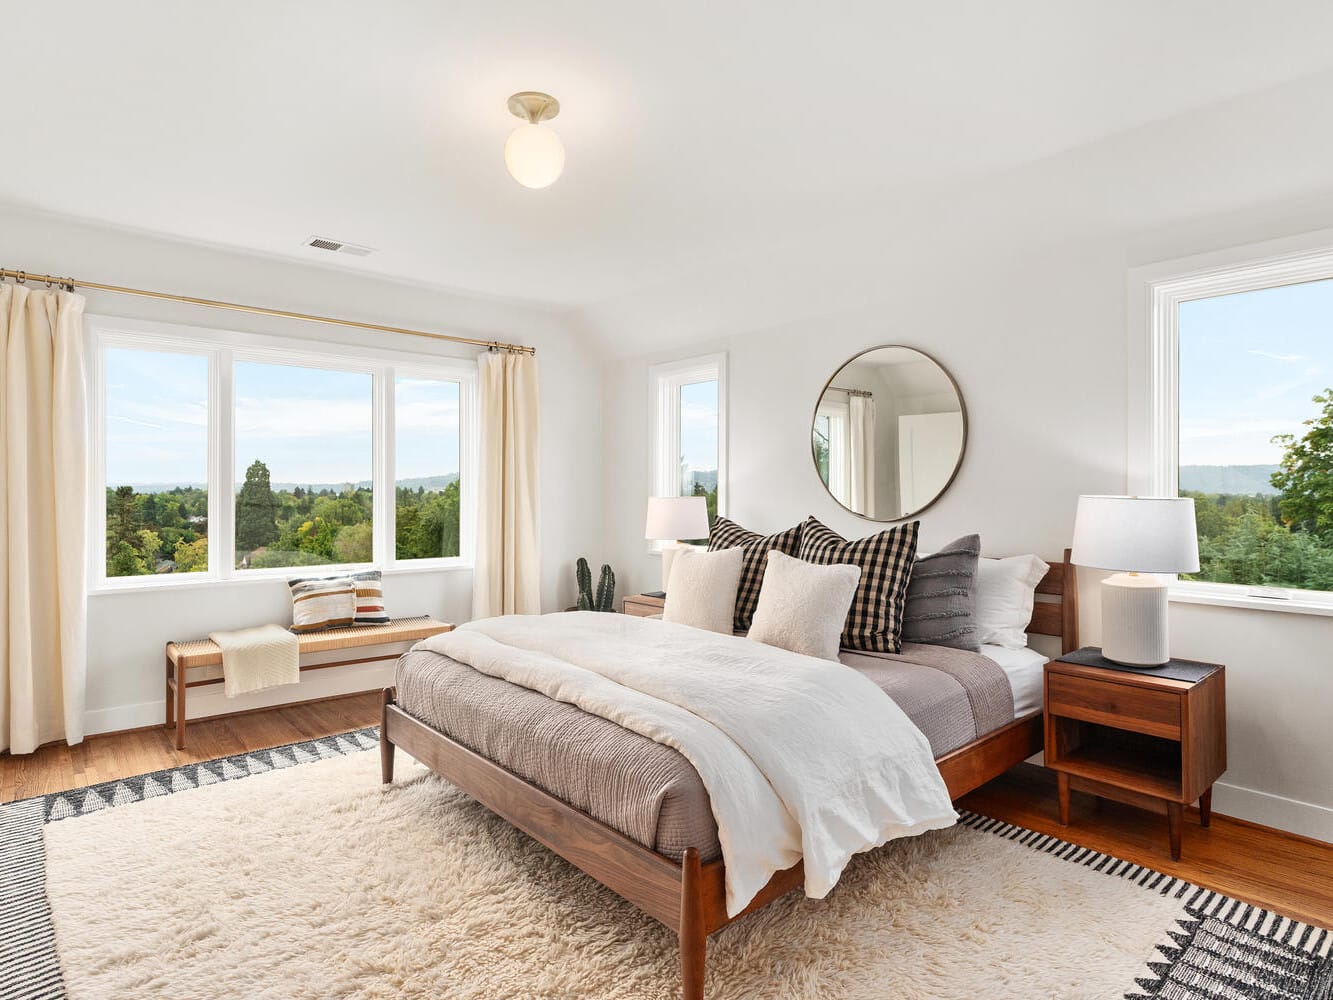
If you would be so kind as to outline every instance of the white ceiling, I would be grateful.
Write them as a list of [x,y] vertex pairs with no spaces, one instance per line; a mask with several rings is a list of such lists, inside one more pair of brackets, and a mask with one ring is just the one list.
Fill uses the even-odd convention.
[[[0,16],[10,33],[0,65],[5,151],[0,161],[0,200],[166,234],[477,292],[584,308],[829,228],[829,219],[862,220],[921,185],[937,186],[1022,165],[1149,122],[1333,69],[1333,4],[1239,0],[992,0],[816,3],[686,2],[479,3],[232,0],[209,5],[160,0],[28,3],[0,0]],[[513,125],[504,100],[520,89],[549,90],[563,105],[554,125],[567,146],[567,172],[551,189],[527,191],[505,175],[500,149]],[[365,260],[331,256],[301,246],[313,234],[379,248]]]

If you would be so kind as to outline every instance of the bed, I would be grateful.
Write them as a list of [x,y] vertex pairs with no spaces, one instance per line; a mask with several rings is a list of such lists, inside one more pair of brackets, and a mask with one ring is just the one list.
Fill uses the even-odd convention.
[[[399,661],[398,688],[385,690],[381,744],[383,781],[391,782],[397,745],[483,804],[679,934],[683,996],[688,1000],[702,998],[707,935],[804,883],[802,864],[775,873],[742,911],[727,915],[725,872],[707,793],[693,767],[678,752],[571,705],[481,673],[439,654],[416,648]],[[898,655],[843,654],[843,663],[866,676],[902,708],[927,739],[950,798],[958,798],[1042,749],[1040,698],[1041,656],[1029,651],[986,649],[990,656],[909,645]],[[1058,638],[1062,652],[1078,647],[1075,574],[1067,551],[1041,582],[1029,632]]]

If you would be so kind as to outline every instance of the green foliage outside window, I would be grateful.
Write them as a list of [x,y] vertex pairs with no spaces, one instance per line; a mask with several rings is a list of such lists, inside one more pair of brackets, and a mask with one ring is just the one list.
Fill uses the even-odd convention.
[[1181,491],[1181,495],[1195,498],[1201,571],[1183,578],[1212,582],[1333,591],[1333,389],[1313,397],[1320,414],[1304,422],[1306,430],[1301,436],[1286,434],[1273,438],[1285,450],[1278,471],[1271,476],[1274,494],[1240,495]]

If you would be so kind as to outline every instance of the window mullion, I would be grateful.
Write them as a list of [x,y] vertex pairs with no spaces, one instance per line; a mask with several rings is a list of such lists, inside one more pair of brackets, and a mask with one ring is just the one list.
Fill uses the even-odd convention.
[[373,405],[373,430],[372,561],[383,567],[392,567],[396,561],[395,531],[396,509],[396,495],[395,417],[396,377],[394,368],[383,368],[374,373],[372,383]]
[[236,493],[233,474],[235,437],[234,360],[233,352],[223,349],[211,355],[211,394],[209,414],[211,460],[208,508],[209,564],[211,572],[221,580],[233,577],[235,560],[234,545]]

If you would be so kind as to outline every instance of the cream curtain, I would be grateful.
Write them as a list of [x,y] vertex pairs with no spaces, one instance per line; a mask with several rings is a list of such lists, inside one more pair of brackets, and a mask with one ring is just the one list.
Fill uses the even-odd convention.
[[0,283],[0,461],[0,748],[27,754],[43,743],[64,738],[70,744],[82,742],[86,668],[85,547],[87,502],[85,392],[82,320],[84,298],[78,294]]
[[538,514],[539,461],[539,397],[537,360],[531,356],[492,351],[479,357],[479,400],[481,453],[476,555],[474,577],[473,618],[482,618],[508,614],[540,614],[540,549]]
[[853,511],[870,516],[875,514],[875,431],[876,417],[875,400],[870,397],[852,395],[849,399],[849,467],[850,475],[849,492],[850,506]]

